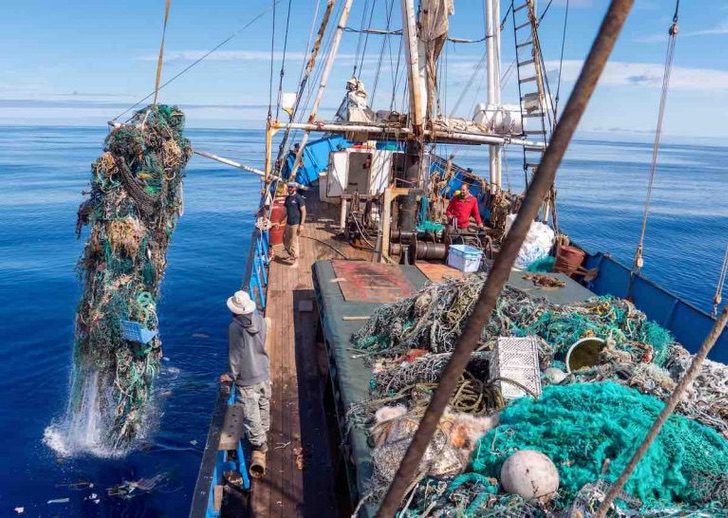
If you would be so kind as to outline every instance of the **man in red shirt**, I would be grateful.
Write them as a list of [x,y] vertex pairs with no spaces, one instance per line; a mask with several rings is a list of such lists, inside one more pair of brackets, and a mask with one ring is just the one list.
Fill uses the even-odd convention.
[[479,212],[477,198],[473,196],[469,193],[469,184],[463,183],[458,194],[454,195],[450,201],[446,210],[446,215],[449,221],[454,217],[456,220],[456,224],[459,229],[463,229],[469,227],[470,223],[470,217],[473,217],[478,227],[482,227],[483,225]]

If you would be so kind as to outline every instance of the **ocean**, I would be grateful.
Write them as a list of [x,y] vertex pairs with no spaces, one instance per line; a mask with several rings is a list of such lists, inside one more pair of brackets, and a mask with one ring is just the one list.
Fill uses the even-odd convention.
[[[140,449],[122,458],[76,452],[53,429],[64,414],[70,377],[74,313],[81,291],[75,268],[86,235],[77,241],[74,234],[76,211],[89,180],[89,165],[101,151],[105,128],[0,126],[0,332],[3,342],[0,370],[0,458],[4,459],[0,479],[0,515],[15,515],[14,508],[24,508],[24,516],[187,516],[220,373],[226,369],[226,328],[229,317],[224,301],[241,283],[260,185],[256,177],[195,156],[188,165],[185,189],[185,212],[172,239],[159,307],[164,354],[163,369],[157,381],[153,425]],[[728,236],[728,146],[667,144],[662,149],[645,244],[645,275],[704,310],[709,310]],[[635,142],[576,140],[559,172],[559,217],[562,228],[585,248],[610,252],[618,259],[630,265],[639,234],[651,151],[650,144]],[[186,132],[193,146],[256,166],[262,166],[263,132],[256,130],[194,130]],[[107,493],[120,482],[164,476],[153,491],[125,499]],[[488,151],[476,148],[451,149],[458,164],[483,172]],[[519,152],[509,151],[505,176],[515,190],[523,186]]]

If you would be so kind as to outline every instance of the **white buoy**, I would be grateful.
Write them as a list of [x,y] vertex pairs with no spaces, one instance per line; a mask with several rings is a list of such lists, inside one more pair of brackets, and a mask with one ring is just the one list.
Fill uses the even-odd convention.
[[552,384],[558,384],[562,382],[567,376],[567,374],[561,370],[557,368],[553,367],[548,367],[544,372],[546,379]]
[[506,492],[518,495],[528,500],[551,496],[559,489],[559,474],[554,464],[547,456],[540,452],[532,450],[521,450],[510,456],[504,463],[501,470],[501,482]]

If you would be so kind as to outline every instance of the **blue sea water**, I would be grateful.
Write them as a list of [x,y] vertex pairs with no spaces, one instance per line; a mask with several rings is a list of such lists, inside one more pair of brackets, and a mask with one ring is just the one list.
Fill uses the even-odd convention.
[[[61,456],[62,440],[47,431],[64,413],[70,376],[74,312],[80,293],[75,267],[83,243],[74,239],[75,212],[88,182],[90,164],[101,151],[104,128],[0,127],[0,351],[0,515],[14,515],[14,507],[24,507],[25,516],[186,516],[216,392],[216,376],[225,368],[227,312],[224,299],[240,285],[259,188],[258,178],[194,157],[189,165],[185,189],[186,211],[173,238],[159,307],[165,356],[155,399],[156,422],[143,447],[123,458],[102,458],[88,454]],[[703,309],[709,308],[728,234],[728,147],[666,145],[662,151],[645,248],[645,274]],[[594,250],[608,250],[629,265],[638,236],[651,147],[636,142],[575,141],[561,170],[559,179],[560,223],[580,244]],[[264,138],[260,131],[228,130],[192,130],[187,133],[197,147],[260,166]],[[167,482],[152,492],[127,500],[107,495],[107,489],[123,481],[150,477],[165,473]],[[479,172],[487,162],[484,152],[469,148],[456,151],[456,161]],[[510,153],[507,177],[517,189],[522,183],[517,153]],[[94,484],[78,490],[69,485],[84,481]],[[50,499],[67,499],[68,503],[47,503]]]

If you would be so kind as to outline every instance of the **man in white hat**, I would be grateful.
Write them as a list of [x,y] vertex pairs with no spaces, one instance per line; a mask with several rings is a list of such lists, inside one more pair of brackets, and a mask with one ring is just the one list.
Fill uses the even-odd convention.
[[269,371],[269,358],[265,348],[265,343],[267,328],[265,319],[256,311],[256,305],[247,292],[240,290],[227,299],[227,305],[233,315],[228,331],[229,345],[229,366],[230,372],[221,376],[221,382],[235,382],[237,394],[237,402],[242,404],[244,413],[244,428],[253,450],[251,462],[251,475],[258,477],[265,473],[265,454],[268,448],[267,441],[267,434],[270,428],[270,409],[271,387]]

